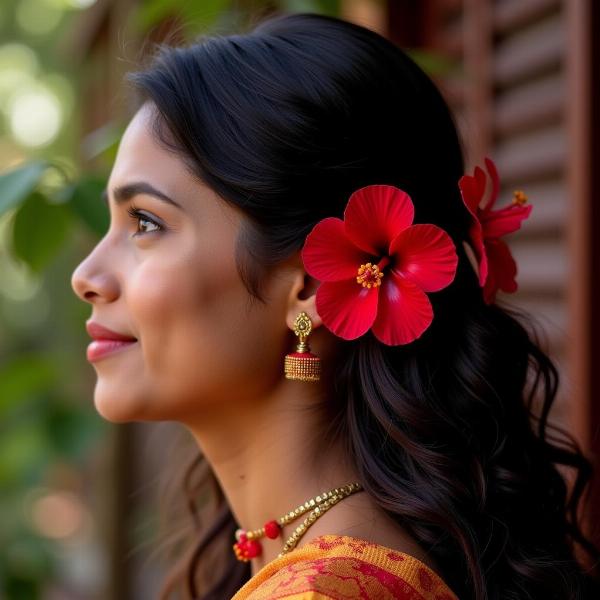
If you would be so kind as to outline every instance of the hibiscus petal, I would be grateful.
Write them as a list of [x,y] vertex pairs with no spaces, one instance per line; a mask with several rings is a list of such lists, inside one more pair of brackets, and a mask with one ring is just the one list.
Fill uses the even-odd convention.
[[488,275],[488,262],[486,254],[482,226],[478,220],[474,220],[470,228],[469,234],[476,257],[478,261],[479,273],[479,285],[483,287]]
[[459,181],[459,186],[463,202],[471,214],[471,225],[469,231],[469,236],[471,245],[478,263],[479,285],[483,286],[488,275],[487,260],[485,252],[482,227],[479,218],[482,211],[478,208],[485,190],[485,174],[481,168],[475,167],[475,176],[463,175]]
[[375,336],[383,343],[389,345],[396,345],[408,343],[421,336],[433,320],[433,310],[427,295],[415,284],[396,272],[392,268],[385,276],[380,287],[377,315],[372,330]]
[[306,238],[301,254],[305,269],[312,276],[320,281],[337,281],[350,279],[356,276],[360,265],[369,261],[370,255],[359,249],[346,237],[343,220],[333,217],[327,217],[316,224]]
[[354,280],[323,282],[318,288],[316,294],[316,309],[325,326],[336,335],[347,340],[352,340],[364,334],[372,325],[377,313],[379,287],[369,289],[361,286]]
[[485,193],[486,181],[486,176],[483,170],[477,166],[474,171],[474,176],[464,175],[460,178],[458,183],[462,198],[465,205],[474,218],[478,218],[479,206]]
[[344,219],[346,234],[353,241],[355,245],[367,252],[377,256],[387,255],[390,243],[400,231],[411,225],[414,218],[414,207],[411,199],[403,190],[391,185],[378,184],[366,186],[355,191],[350,197],[344,213]]
[[483,286],[483,294],[484,300],[486,304],[491,304],[494,302],[498,289],[497,283],[496,283],[493,272],[489,272],[484,285]]
[[517,272],[517,267],[513,257],[507,244],[503,240],[497,239],[486,241],[486,251],[488,258],[490,276],[484,288],[484,294],[486,301],[493,300],[498,289],[511,293],[516,291],[518,286],[515,279]]
[[394,259],[394,269],[419,286],[425,292],[440,290],[450,284],[454,278],[458,261],[455,246],[450,236],[440,227],[430,224],[416,224],[409,227],[396,236],[390,246],[390,254]]
[[492,210],[493,207],[498,197],[499,191],[499,178],[497,169],[495,164],[490,158],[486,157],[484,161],[491,180],[492,186],[491,194],[489,199],[484,208],[485,211]]
[[482,216],[481,222],[483,229],[483,236],[486,238],[497,238],[515,231],[519,229],[523,220],[528,218],[533,207],[532,205],[522,205],[512,204],[504,208],[496,211],[490,211]]

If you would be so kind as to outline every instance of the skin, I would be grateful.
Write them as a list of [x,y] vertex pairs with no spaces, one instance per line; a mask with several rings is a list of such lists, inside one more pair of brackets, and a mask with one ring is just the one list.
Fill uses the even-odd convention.
[[[316,281],[306,274],[298,253],[272,272],[265,285],[267,304],[253,302],[237,271],[234,258],[235,241],[245,215],[188,172],[181,158],[163,148],[151,134],[152,105],[146,104],[136,113],[123,136],[107,187],[111,221],[109,230],[72,274],[71,284],[78,297],[92,305],[92,319],[113,330],[138,338],[137,344],[91,363],[97,374],[93,403],[102,417],[114,423],[173,420],[187,427],[212,467],[240,527],[254,530],[323,491],[357,480],[356,472],[339,446],[322,433],[328,420],[323,408],[333,379],[326,367],[339,342],[323,325],[315,309]],[[437,571],[437,567],[409,535],[378,508],[365,492],[359,492],[338,503],[310,527],[297,547],[322,534],[342,534],[369,540],[412,555]],[[290,381],[283,376],[283,356],[295,348],[294,319],[303,310],[312,318],[311,350],[322,359],[324,373],[320,382]],[[147,193],[139,193],[123,203],[116,204],[117,189],[138,182],[149,184],[179,204],[179,209]],[[261,556],[251,560],[253,574],[277,556],[284,542],[265,539]],[[126,211],[133,201],[138,210],[165,227],[163,231],[144,219],[132,218]],[[289,537],[301,519],[283,528],[283,540]]]

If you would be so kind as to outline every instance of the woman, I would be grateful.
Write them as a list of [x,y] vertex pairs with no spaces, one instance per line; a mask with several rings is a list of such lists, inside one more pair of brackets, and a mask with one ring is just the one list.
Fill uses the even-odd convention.
[[[88,355],[98,375],[94,399],[98,412],[109,421],[178,421],[193,435],[198,454],[185,478],[208,464],[206,481],[215,483],[217,509],[207,521],[196,519],[200,492],[191,501],[194,543],[163,588],[163,599],[180,584],[189,598],[433,598],[440,599],[592,598],[593,581],[575,559],[573,542],[596,562],[600,552],[581,533],[575,512],[591,466],[569,436],[546,440],[547,417],[556,393],[558,372],[511,310],[495,301],[496,290],[514,291],[516,267],[502,236],[517,229],[533,208],[520,193],[506,209],[493,209],[499,187],[493,161],[472,175],[465,174],[459,141],[449,110],[431,81],[400,49],[372,31],[331,17],[297,14],[272,16],[245,34],[207,37],[187,48],[163,48],[147,70],[129,75],[142,100],[123,137],[107,187],[111,229],[73,273],[72,288],[93,308]],[[556,464],[574,466],[578,482],[570,499]],[[529,417],[535,396],[541,401],[541,415]]]

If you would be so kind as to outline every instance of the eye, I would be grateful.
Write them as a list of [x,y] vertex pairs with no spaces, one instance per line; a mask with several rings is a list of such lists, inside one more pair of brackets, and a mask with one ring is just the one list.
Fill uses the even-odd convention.
[[147,233],[153,233],[164,230],[163,226],[145,214],[140,212],[136,207],[132,205],[127,211],[130,216],[134,220],[138,221],[138,224],[143,222],[152,224],[157,228],[149,231],[143,231],[139,229],[133,235],[133,237],[140,235],[143,235]]

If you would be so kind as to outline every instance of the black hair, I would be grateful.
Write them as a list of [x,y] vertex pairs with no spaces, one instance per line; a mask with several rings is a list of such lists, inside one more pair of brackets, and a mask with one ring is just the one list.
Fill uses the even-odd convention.
[[[238,239],[236,258],[241,276],[254,300],[265,302],[261,285],[268,270],[300,250],[313,225],[327,215],[340,217],[352,191],[375,182],[394,185],[406,191],[415,203],[415,223],[434,223],[447,231],[455,243],[460,260],[453,284],[429,297],[434,309],[434,322],[419,339],[405,346],[384,346],[370,332],[343,345],[336,362],[337,376],[331,398],[332,430],[342,441],[355,464],[366,492],[435,559],[445,580],[461,600],[576,599],[588,597],[596,583],[576,559],[577,544],[588,553],[596,570],[600,552],[581,532],[577,512],[592,467],[571,435],[547,421],[560,382],[556,366],[541,348],[529,317],[506,303],[486,304],[463,244],[468,239],[469,217],[456,186],[464,170],[462,150],[451,112],[435,85],[404,51],[372,30],[335,18],[309,13],[272,15],[245,33],[205,36],[186,47],[162,47],[147,69],[128,75],[143,99],[156,107],[153,131],[162,144],[182,157],[192,173],[247,216]],[[198,532],[192,549],[165,586],[162,597],[180,579],[191,598],[229,598],[250,575],[248,566],[235,560],[229,543],[237,526],[222,494],[217,488],[219,511],[210,528]],[[198,575],[204,556],[224,538],[219,578],[200,581]],[[576,474],[572,493],[556,465],[572,468]],[[197,455],[184,480],[203,462]],[[188,496],[198,491],[188,485]]]

